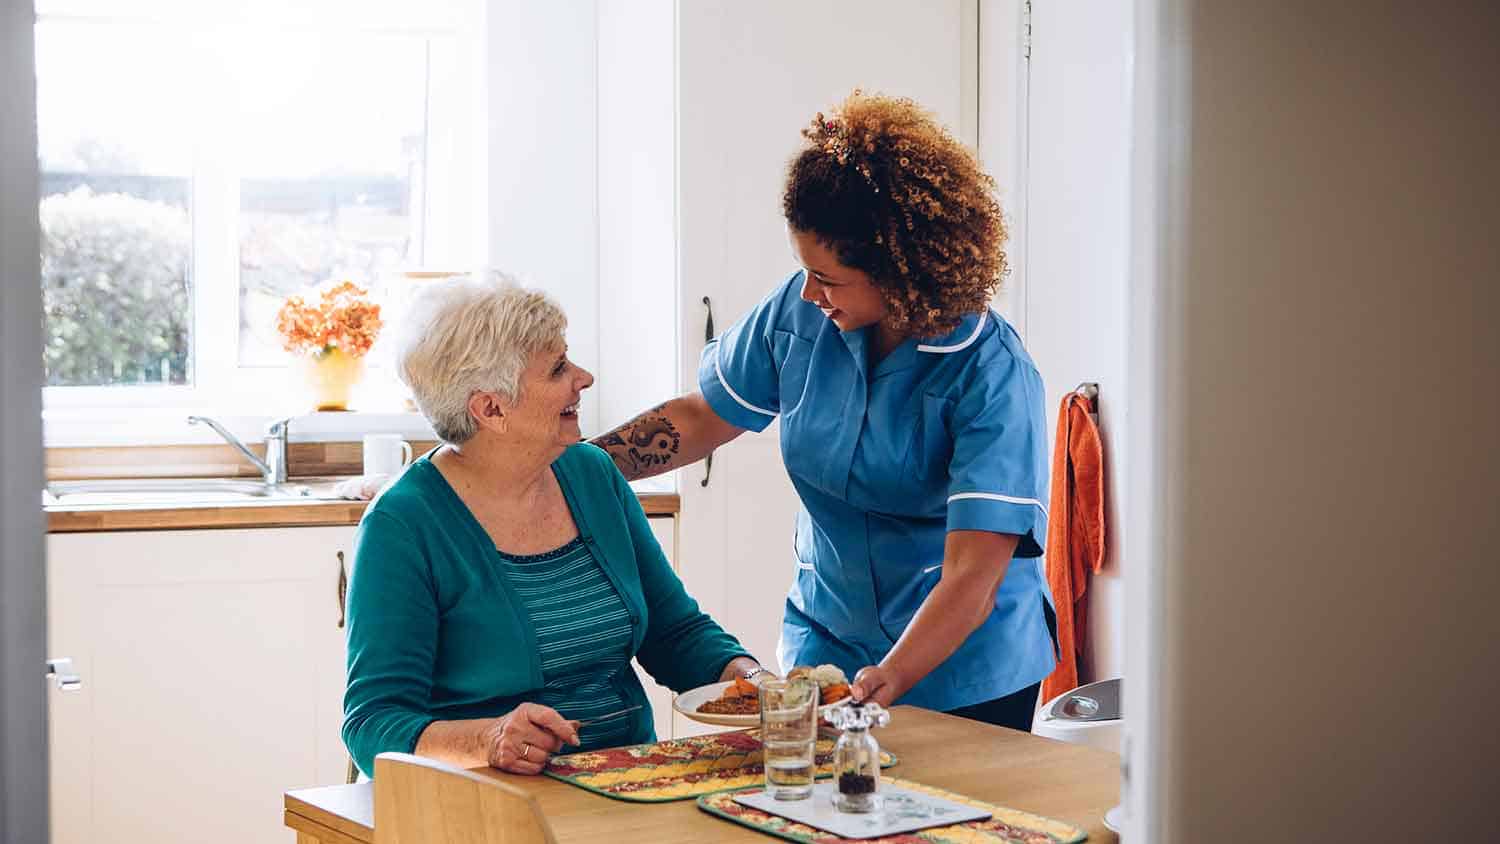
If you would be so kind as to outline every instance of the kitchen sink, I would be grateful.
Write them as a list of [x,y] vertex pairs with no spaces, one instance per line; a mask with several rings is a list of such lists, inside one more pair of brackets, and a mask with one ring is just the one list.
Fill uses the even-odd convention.
[[182,506],[264,502],[313,498],[310,487],[292,484],[269,486],[257,480],[244,480],[201,478],[175,479],[118,479],[53,482],[46,487],[43,497],[43,506],[110,505],[159,505]]

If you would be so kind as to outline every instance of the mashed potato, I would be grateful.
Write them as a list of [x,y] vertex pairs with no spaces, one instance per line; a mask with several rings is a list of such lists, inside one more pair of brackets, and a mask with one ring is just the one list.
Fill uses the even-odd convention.
[[826,688],[833,685],[848,683],[846,676],[838,666],[830,664],[823,664],[811,669],[811,678],[819,684],[820,688]]
[[816,682],[821,689],[826,689],[831,686],[848,683],[846,676],[838,666],[831,664],[823,664],[815,667],[798,666],[792,669],[787,675],[788,679],[795,679],[804,678]]

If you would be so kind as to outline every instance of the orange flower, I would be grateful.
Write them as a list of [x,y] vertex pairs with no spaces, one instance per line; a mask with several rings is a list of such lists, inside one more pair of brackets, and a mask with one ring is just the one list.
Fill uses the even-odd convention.
[[283,339],[283,347],[291,353],[319,355],[338,349],[353,357],[361,357],[370,351],[383,325],[380,306],[368,300],[368,291],[347,280],[322,289],[317,305],[310,305],[299,295],[289,296],[277,313],[277,328]]

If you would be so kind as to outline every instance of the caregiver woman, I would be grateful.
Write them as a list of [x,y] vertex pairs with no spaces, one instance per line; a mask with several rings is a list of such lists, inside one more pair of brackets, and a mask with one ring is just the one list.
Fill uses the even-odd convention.
[[788,172],[782,204],[797,270],[703,352],[697,391],[665,403],[596,440],[632,480],[687,465],[748,430],[759,432],[780,415],[782,458],[801,501],[795,532],[796,578],[787,598],[780,645],[781,667],[832,662],[853,675],[855,698],[918,705],[1005,726],[1029,730],[1040,682],[1055,665],[1050,597],[1040,565],[1047,483],[1042,382],[1014,329],[987,307],[1006,270],[1005,229],[991,180],[972,155],[914,102],[853,93],[832,116],[816,115]]

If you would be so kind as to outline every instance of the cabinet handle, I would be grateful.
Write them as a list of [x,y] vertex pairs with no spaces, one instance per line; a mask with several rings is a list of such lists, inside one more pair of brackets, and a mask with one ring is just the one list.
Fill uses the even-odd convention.
[[340,549],[336,554],[339,571],[337,593],[338,597],[339,613],[337,624],[337,628],[345,628],[346,602],[348,583],[348,578],[345,565],[344,552]]
[[78,691],[82,686],[81,678],[74,671],[71,658],[64,657],[47,659],[46,664],[47,669],[46,676],[55,677],[56,684],[59,691],[67,692]]
[[[715,336],[711,299],[707,296],[703,296],[702,301],[707,310],[705,326],[705,343],[711,342]],[[700,484],[705,489],[709,484],[712,470],[713,452],[711,451],[704,457],[705,469],[705,475]]]

